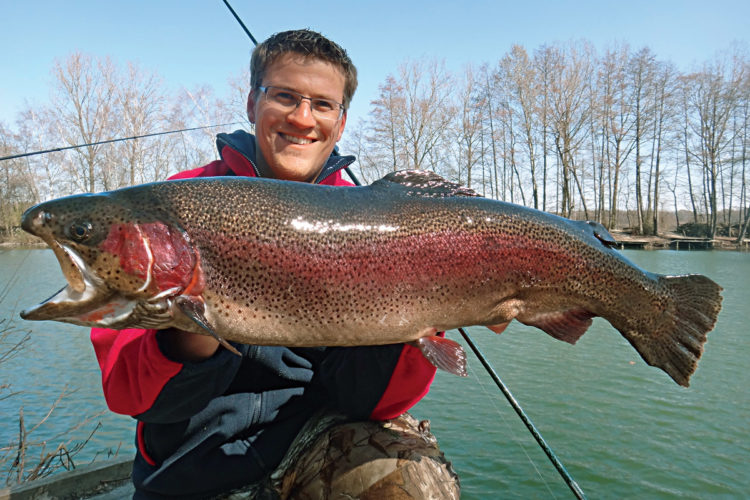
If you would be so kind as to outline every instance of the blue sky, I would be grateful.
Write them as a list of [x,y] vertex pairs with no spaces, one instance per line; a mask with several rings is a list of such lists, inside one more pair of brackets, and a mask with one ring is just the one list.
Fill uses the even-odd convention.
[[[672,61],[684,72],[728,49],[734,41],[747,44],[750,37],[750,0],[679,1],[675,0],[583,1],[465,1],[461,2],[388,0],[376,2],[331,1],[323,2],[229,0],[256,38],[263,39],[274,32],[306,26],[326,34],[348,50],[360,72],[360,85],[350,112],[350,120],[364,117],[380,83],[405,60],[429,58],[444,60],[450,70],[460,71],[467,63],[494,63],[516,42],[531,51],[545,44],[586,38],[600,51],[617,42],[627,42],[633,49],[649,46],[659,58]],[[170,88],[191,87],[209,83],[219,94],[225,91],[227,78],[240,73],[247,65],[252,45],[221,0],[150,0],[108,1],[0,0],[0,48],[0,121],[11,127],[26,101],[31,105],[47,103],[51,81],[50,71],[55,59],[63,59],[75,50],[97,56],[109,55],[118,63],[135,62],[146,69],[158,71]]]

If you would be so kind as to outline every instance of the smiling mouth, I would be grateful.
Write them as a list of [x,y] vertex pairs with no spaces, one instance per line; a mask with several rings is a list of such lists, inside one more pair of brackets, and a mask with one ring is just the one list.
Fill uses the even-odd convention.
[[280,132],[280,136],[287,141],[296,144],[304,145],[311,144],[316,141],[312,139],[294,136],[288,135]]

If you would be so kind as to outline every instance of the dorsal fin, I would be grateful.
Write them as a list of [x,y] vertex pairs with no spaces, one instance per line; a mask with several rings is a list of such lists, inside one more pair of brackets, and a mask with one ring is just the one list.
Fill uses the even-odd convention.
[[431,171],[421,170],[405,170],[390,173],[382,178],[372,183],[372,186],[378,188],[389,188],[398,187],[407,189],[406,195],[441,198],[459,196],[463,196],[476,197],[480,195],[473,190],[447,180],[439,175]]
[[570,221],[575,225],[577,225],[585,231],[591,231],[594,236],[606,247],[616,247],[618,243],[612,235],[608,231],[604,225],[598,222],[592,221]]
[[588,223],[592,228],[595,237],[607,247],[617,247],[617,242],[613,236],[609,232],[604,225],[598,222],[588,221]]

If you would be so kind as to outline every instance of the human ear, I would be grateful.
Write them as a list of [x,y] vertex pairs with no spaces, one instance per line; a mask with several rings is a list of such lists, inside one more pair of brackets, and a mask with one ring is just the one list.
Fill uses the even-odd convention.
[[256,102],[255,95],[255,90],[251,90],[248,95],[247,104],[247,115],[250,122],[251,123],[255,124],[256,120],[255,107]]

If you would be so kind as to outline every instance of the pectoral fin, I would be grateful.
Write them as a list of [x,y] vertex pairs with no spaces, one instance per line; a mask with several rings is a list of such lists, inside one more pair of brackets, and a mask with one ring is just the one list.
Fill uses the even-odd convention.
[[210,325],[204,314],[205,309],[202,300],[192,297],[184,296],[180,296],[175,299],[175,303],[182,312],[186,316],[207,332],[211,336],[215,338],[222,346],[234,354],[241,356],[239,351],[216,333]]
[[467,377],[465,353],[461,345],[452,340],[434,335],[420,338],[413,342],[420,350],[427,360],[438,368],[462,377]]

